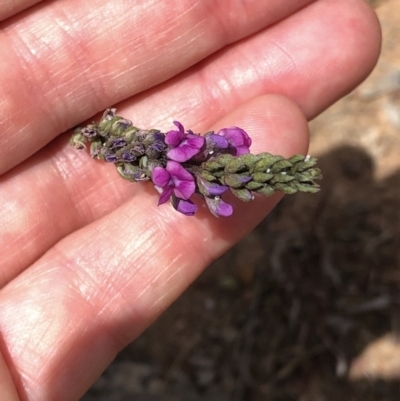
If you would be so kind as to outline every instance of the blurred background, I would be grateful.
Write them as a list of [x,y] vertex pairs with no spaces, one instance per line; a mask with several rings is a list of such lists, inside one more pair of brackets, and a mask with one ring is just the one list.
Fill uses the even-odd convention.
[[338,401],[387,401],[400,399],[400,44],[400,0],[371,0],[382,25],[384,41],[381,58],[374,72],[363,84],[311,123],[311,154],[318,157],[323,174],[322,189],[317,195],[300,194],[285,198],[271,215],[231,251],[213,264],[160,319],[139,338],[124,350],[81,401],[262,401]]

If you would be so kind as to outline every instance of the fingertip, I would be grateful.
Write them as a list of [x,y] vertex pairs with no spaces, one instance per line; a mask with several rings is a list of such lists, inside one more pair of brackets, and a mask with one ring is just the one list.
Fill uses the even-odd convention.
[[340,36],[344,46],[342,47],[343,73],[346,74],[354,75],[356,84],[361,82],[368,76],[375,66],[378,60],[381,50],[382,36],[380,22],[371,4],[364,0],[342,0],[341,4],[336,13],[339,23],[338,27],[342,32]]
[[[364,80],[368,77],[376,64],[380,54],[382,38],[380,24],[376,14],[370,5],[364,0],[331,0],[324,2],[317,2],[314,7],[318,8],[315,13],[320,17],[316,26],[318,31],[314,32],[310,31],[306,40],[318,43],[319,51],[318,57],[322,62],[318,63],[310,61],[310,68],[309,72],[315,82],[322,81],[322,85],[310,85],[307,103],[303,107],[309,119],[313,118],[335,101],[349,93]],[[316,33],[324,30],[331,33],[320,38],[316,37]]]

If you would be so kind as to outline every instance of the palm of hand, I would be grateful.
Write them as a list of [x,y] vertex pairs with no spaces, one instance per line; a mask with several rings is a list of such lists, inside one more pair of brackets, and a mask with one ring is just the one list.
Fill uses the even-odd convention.
[[[253,138],[253,152],[268,151],[286,156],[307,151],[307,119],[312,118],[359,83],[373,67],[379,51],[379,28],[373,13],[362,0],[212,1],[90,1],[67,0],[51,1],[18,0],[6,2],[0,16],[4,20],[1,27],[0,96],[2,108],[0,139],[0,195],[2,202],[0,220],[2,253],[0,306],[1,348],[4,360],[0,360],[0,381],[6,400],[75,400],[85,391],[121,348],[143,331],[195,278],[211,260],[223,253],[261,220],[277,202],[279,198],[257,199],[253,205],[235,205],[235,216],[226,220],[213,218],[206,213],[189,219],[167,206],[156,208],[157,195],[145,185],[135,185],[118,178],[112,166],[90,160],[87,155],[68,146],[68,135],[58,135],[105,108],[120,103],[117,111],[142,127],[168,129],[175,118],[198,132],[234,125],[243,127]],[[36,2],[35,7],[19,12]]]

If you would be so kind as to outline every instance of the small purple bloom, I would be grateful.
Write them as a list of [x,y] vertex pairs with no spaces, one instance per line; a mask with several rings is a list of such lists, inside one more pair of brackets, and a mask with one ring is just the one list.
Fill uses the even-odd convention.
[[121,155],[122,160],[125,162],[132,162],[137,159],[136,158],[136,157],[128,151],[123,151]]
[[165,143],[170,146],[170,150],[167,153],[167,157],[172,160],[179,162],[185,162],[194,156],[199,153],[204,144],[205,141],[203,137],[194,134],[190,131],[189,133],[185,133],[184,128],[178,121],[174,121],[174,123],[178,128],[178,130],[172,130],[167,133],[165,139]]
[[166,147],[165,138],[164,134],[160,133],[155,133],[154,136],[154,142],[150,147],[154,150],[160,152],[164,151],[164,150]]
[[181,213],[187,216],[193,216],[198,209],[197,205],[192,202],[192,201],[188,200],[184,200],[176,197],[177,196],[172,195],[172,204],[175,209]]
[[211,155],[218,155],[222,153],[229,153],[229,143],[227,139],[220,135],[215,134],[212,131],[205,134],[204,137],[205,143],[195,156],[193,156],[190,162],[196,164],[200,164],[210,158]]
[[232,147],[236,149],[236,154],[232,154],[235,156],[239,156],[243,154],[246,154],[250,152],[249,148],[250,148],[252,141],[246,132],[242,129],[238,127],[232,127],[228,128],[222,129],[217,133],[227,139],[229,143]]
[[160,142],[164,143],[165,139],[165,135],[159,131],[158,131],[154,133],[154,138],[156,142]]
[[218,217],[222,216],[223,217],[227,217],[232,215],[233,211],[233,207],[229,204],[223,201],[219,196],[214,196],[216,197],[205,197],[205,200],[208,207],[210,211],[214,216]]
[[206,138],[207,148],[210,148],[210,150],[219,149],[226,149],[230,146],[229,145],[228,139],[221,135],[213,133],[212,133],[204,137]]
[[121,138],[116,138],[118,139],[113,140],[109,147],[111,149],[121,148],[127,145],[127,141],[125,139]]
[[116,163],[118,160],[118,158],[116,154],[112,153],[106,153],[104,156],[104,160],[107,162],[112,163]]
[[221,195],[228,190],[227,186],[212,182],[206,180],[200,176],[197,176],[197,182],[200,193],[203,195],[208,207],[212,214],[218,217],[221,216],[229,216],[233,213],[233,209],[231,205],[225,202],[221,199]]
[[162,191],[158,204],[160,205],[164,203],[173,195],[183,200],[187,200],[194,194],[196,187],[193,176],[178,163],[174,161],[168,161],[165,169],[162,167],[155,167],[152,172],[152,180],[155,186]]

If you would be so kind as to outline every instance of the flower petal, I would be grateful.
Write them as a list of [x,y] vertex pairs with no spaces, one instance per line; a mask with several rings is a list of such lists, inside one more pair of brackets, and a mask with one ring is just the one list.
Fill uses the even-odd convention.
[[178,121],[173,121],[173,124],[178,127],[179,131],[182,131],[180,132],[184,133],[184,126]]
[[168,185],[171,181],[171,187],[173,188],[176,195],[184,199],[187,199],[191,197],[195,191],[196,186],[195,184],[193,175],[185,169],[178,163],[174,161],[168,161],[165,169],[157,167],[152,171],[156,171],[156,179],[159,179],[159,175],[162,173],[161,169],[167,172],[170,179],[168,182]]
[[166,187],[170,181],[171,180],[171,176],[169,172],[165,169],[161,167],[155,167],[152,172],[152,180],[155,185],[162,188]]
[[229,204],[225,202],[219,197],[218,196],[213,198],[207,197],[205,197],[206,202],[209,209],[212,214],[217,217],[221,216],[226,217],[231,216],[233,212],[233,207]]
[[182,181],[175,183],[174,194],[180,198],[184,199],[185,200],[189,199],[194,193],[196,188],[194,181]]
[[127,145],[127,141],[125,139],[121,138],[118,138],[114,140],[109,146],[110,149],[114,149],[123,147]]
[[116,163],[118,161],[118,157],[113,153],[109,153],[105,155],[104,158],[105,161],[111,163]]
[[185,139],[184,140],[184,144],[197,149],[201,149],[204,144],[205,140],[204,137],[198,135],[192,134],[187,134]]
[[197,205],[192,202],[192,201],[188,200],[184,200],[173,196],[172,201],[173,207],[178,211],[183,214],[187,216],[193,216],[198,209]]
[[197,182],[200,192],[204,195],[209,197],[210,196],[219,196],[223,194],[228,188],[228,187],[223,185],[205,180],[205,179],[198,175],[197,178]]
[[170,188],[166,188],[162,193],[159,199],[158,205],[161,205],[165,203],[171,197],[173,189],[171,188],[173,187],[168,187]]
[[227,139],[231,146],[233,146],[236,150],[234,156],[240,156],[238,155],[249,153],[249,148],[251,145],[252,141],[248,134],[242,129],[238,127],[232,127],[228,128],[222,129],[217,133],[223,136]]
[[127,162],[131,162],[137,159],[136,158],[134,155],[127,151],[123,151],[125,152],[122,152],[121,157],[123,161]]
[[175,161],[168,161],[166,167],[166,169],[171,176],[177,178],[178,180],[185,181],[194,181],[194,178],[191,173],[184,169],[181,164]]
[[220,149],[224,149],[228,148],[229,144],[228,140],[223,136],[221,135],[215,134],[211,134],[205,137],[207,145],[208,148],[212,149],[212,150],[216,148]]
[[236,146],[236,156],[240,156],[241,155],[250,153],[250,149],[246,146],[242,145],[243,146]]
[[171,160],[178,162],[184,162],[188,160],[192,157],[198,152],[196,150],[194,153],[192,148],[177,147],[172,149],[167,152],[167,157]]
[[165,142],[168,146],[169,145],[174,148],[178,146],[184,138],[185,134],[183,132],[174,130],[168,131],[165,137]]
[[248,134],[242,129],[238,127],[232,126],[234,127],[231,127],[220,130],[218,134],[221,135],[225,136],[234,146],[244,145],[248,147],[250,147],[252,143],[252,141]]
[[186,134],[180,143],[175,147],[167,152],[167,157],[172,160],[179,162],[184,162],[190,159],[194,156],[197,155],[204,144],[204,138],[193,134]]

